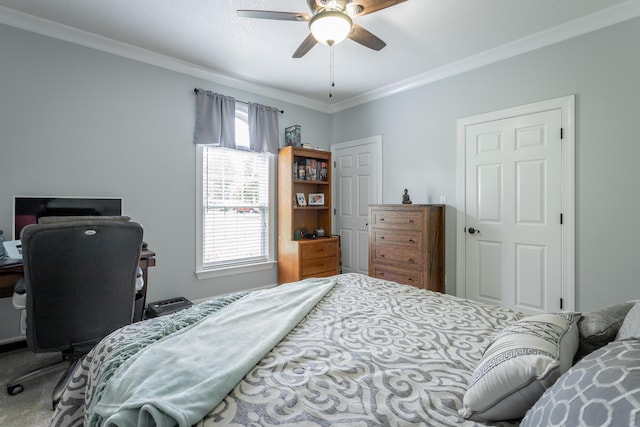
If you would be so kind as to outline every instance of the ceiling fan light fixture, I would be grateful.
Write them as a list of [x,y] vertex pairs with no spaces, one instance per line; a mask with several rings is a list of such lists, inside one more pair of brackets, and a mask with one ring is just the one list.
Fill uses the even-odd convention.
[[320,43],[331,46],[340,43],[348,36],[351,31],[353,23],[350,17],[344,13],[336,11],[325,11],[317,14],[310,20],[309,25],[310,30],[314,38]]

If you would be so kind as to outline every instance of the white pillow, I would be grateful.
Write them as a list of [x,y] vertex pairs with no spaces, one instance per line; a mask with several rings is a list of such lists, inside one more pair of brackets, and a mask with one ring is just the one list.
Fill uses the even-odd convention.
[[496,336],[485,352],[469,382],[469,387],[463,399],[463,408],[458,412],[462,417],[484,421],[498,421],[522,418],[544,392],[548,388],[566,371],[571,367],[573,359],[578,347],[578,332],[576,323],[581,315],[573,313],[535,315],[524,318],[507,327]]

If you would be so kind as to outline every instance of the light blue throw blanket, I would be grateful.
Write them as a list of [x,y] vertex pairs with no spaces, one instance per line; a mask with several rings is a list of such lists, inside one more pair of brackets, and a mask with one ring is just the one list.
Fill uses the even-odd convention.
[[95,404],[88,416],[88,425],[95,425],[105,420],[103,425],[111,427],[147,426],[170,427],[174,426],[189,427],[201,419],[219,404],[243,377],[280,341],[284,338],[335,285],[335,279],[308,279],[301,282],[283,285],[276,288],[254,292],[214,313],[200,322],[177,332],[153,344],[126,361],[111,378],[104,389],[100,401]]

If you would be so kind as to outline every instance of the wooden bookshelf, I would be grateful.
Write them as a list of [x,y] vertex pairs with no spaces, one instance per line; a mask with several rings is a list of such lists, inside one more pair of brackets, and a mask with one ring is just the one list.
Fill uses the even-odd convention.
[[[280,149],[278,161],[278,257],[279,283],[286,283],[310,277],[324,277],[339,273],[339,238],[331,236],[332,224],[331,199],[331,152],[289,146]],[[324,194],[323,205],[309,205],[309,194]],[[302,206],[298,203],[297,194],[303,193],[306,205]],[[316,229],[323,229],[325,237],[317,236]]]

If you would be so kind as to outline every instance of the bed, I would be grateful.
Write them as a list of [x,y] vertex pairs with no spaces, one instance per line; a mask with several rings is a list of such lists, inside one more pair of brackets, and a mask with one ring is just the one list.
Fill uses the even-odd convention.
[[[177,334],[186,337],[212,319],[212,324],[219,324],[231,310],[253,295],[266,296],[278,289],[311,288],[321,281],[322,286],[328,285],[306,312],[291,321],[290,328],[256,359],[257,363],[248,367],[218,400],[212,398],[197,420],[186,418],[179,422],[200,426],[400,426],[517,425],[519,421],[480,422],[461,417],[465,395],[487,348],[508,327],[522,320],[524,316],[510,310],[356,274],[344,274],[329,278],[306,281],[262,291],[247,292],[216,298],[178,313],[133,324],[114,332],[93,349],[78,367],[64,393],[52,420],[52,426],[102,425],[107,416],[97,417],[91,411],[119,372],[142,354],[157,354],[161,344]],[[202,359],[194,363],[204,363],[222,353],[227,345],[216,341],[224,331],[218,331],[206,338],[195,338],[198,350],[190,353]],[[192,373],[183,374],[181,369],[189,369],[192,363],[164,356],[152,363],[154,371],[168,373],[179,381]],[[199,372],[206,368],[219,375],[221,367],[192,368]],[[190,398],[189,384],[177,394]],[[203,401],[216,393],[204,393]],[[129,373],[122,375],[124,381],[130,378]]]

